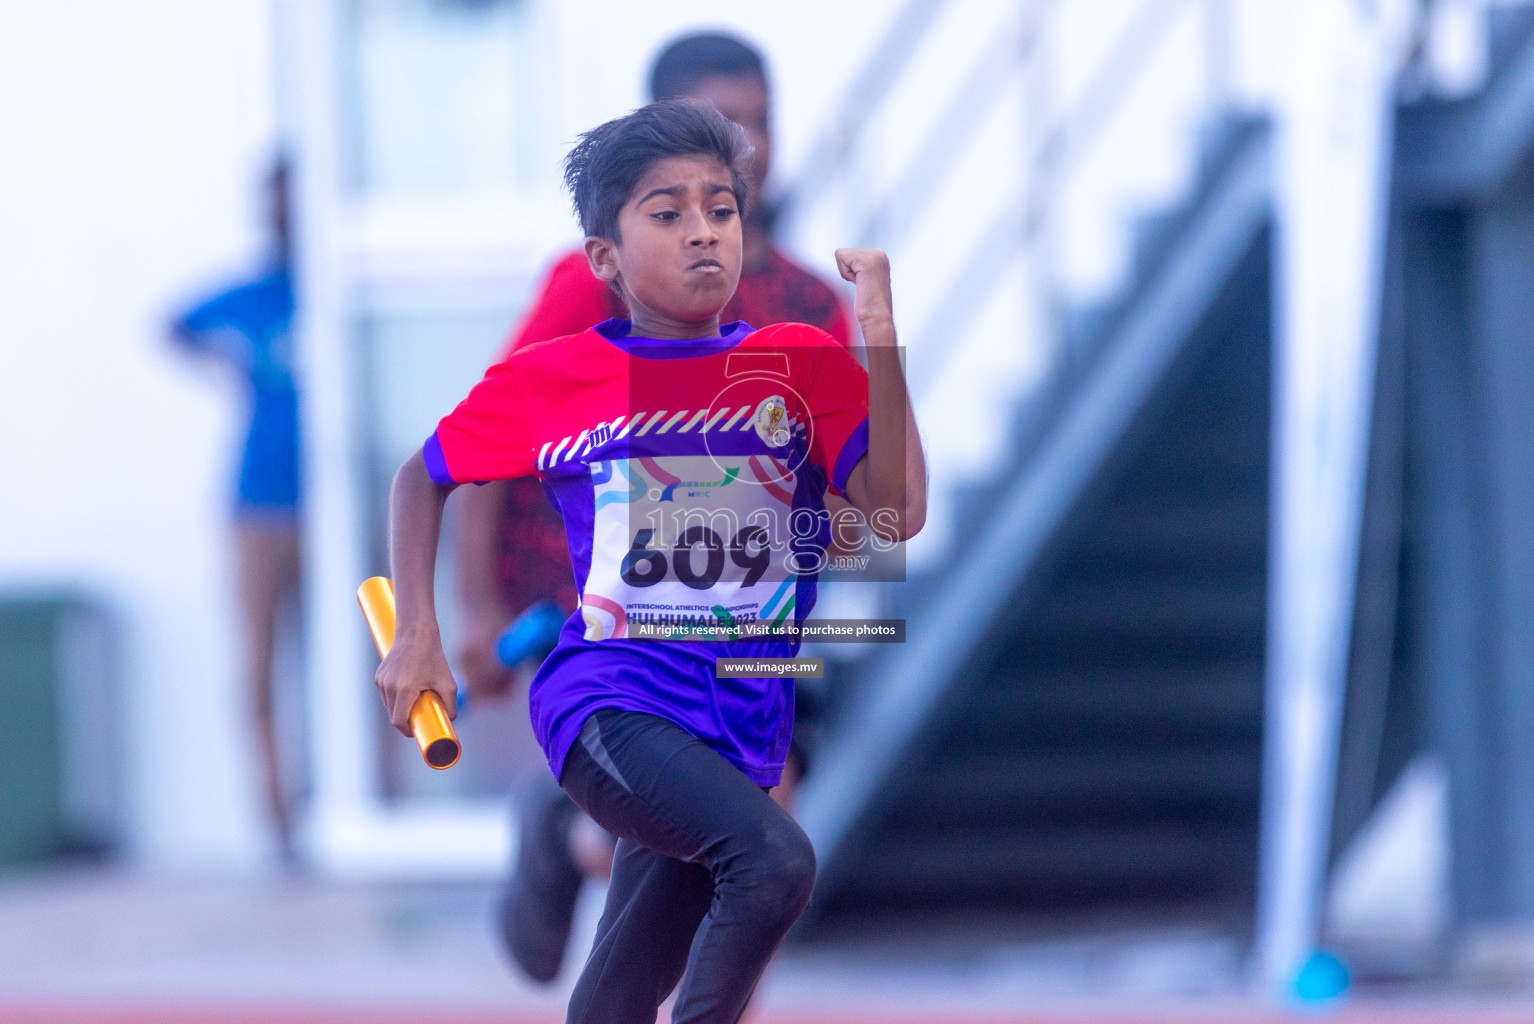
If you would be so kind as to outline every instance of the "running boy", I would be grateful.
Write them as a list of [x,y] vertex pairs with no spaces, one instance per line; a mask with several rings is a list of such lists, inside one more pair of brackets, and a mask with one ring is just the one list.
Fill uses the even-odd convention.
[[[650,100],[702,99],[741,127],[755,150],[747,178],[751,199],[749,214],[741,218],[743,257],[738,285],[720,319],[745,321],[758,328],[790,322],[820,327],[843,344],[850,344],[850,322],[839,295],[772,243],[773,210],[765,198],[773,145],[769,73],[763,54],[736,35],[710,31],[687,34],[667,44],[656,57],[649,78]],[[472,695],[492,698],[509,690],[515,676],[498,658],[498,639],[515,617],[540,600],[551,600],[567,614],[578,603],[565,549],[565,527],[534,476],[463,489],[452,498],[458,509],[454,566],[461,611],[455,667]],[[495,912],[496,930],[512,962],[530,979],[547,984],[557,976],[563,963],[579,894],[586,878],[608,879],[616,840],[580,814],[552,777],[534,777],[517,785],[518,838],[512,872]],[[583,246],[558,258],[498,359],[526,345],[578,333],[608,318],[628,316],[620,295],[593,274]],[[793,745],[775,799],[792,812],[794,793],[805,766],[808,744],[803,725],[813,711],[802,689],[796,691]],[[534,742],[530,733],[507,738],[510,743]],[[553,647],[558,635],[557,623],[543,648]]]
[[[409,707],[422,690],[434,689],[451,708],[456,695],[436,624],[431,582],[443,502],[457,484],[530,475],[541,477],[564,518],[581,604],[530,686],[534,730],[561,785],[593,819],[620,838],[607,904],[591,955],[572,996],[568,1021],[650,1021],[680,981],[673,1021],[737,1022],[772,952],[809,900],[814,856],[802,829],[765,793],[780,775],[792,725],[792,682],[781,678],[715,679],[718,658],[787,655],[795,645],[757,635],[757,625],[803,619],[814,600],[816,555],[827,537],[819,499],[828,481],[891,540],[919,531],[925,515],[925,466],[895,347],[887,260],[879,251],[840,250],[838,268],[857,287],[854,308],[869,349],[867,373],[828,334],[800,324],[755,331],[744,323],[718,324],[739,275],[748,142],[713,108],[674,101],[650,105],[584,134],[565,167],[593,273],[619,290],[632,317],[522,349],[492,369],[397,474],[391,498],[391,560],[398,600],[396,643],[376,677],[393,725],[406,733]],[[642,640],[655,625],[711,623],[716,641]]]

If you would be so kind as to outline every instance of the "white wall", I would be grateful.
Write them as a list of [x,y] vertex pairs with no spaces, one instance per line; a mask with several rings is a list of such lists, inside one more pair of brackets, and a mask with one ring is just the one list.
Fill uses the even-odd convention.
[[273,130],[269,16],[263,0],[81,0],[65,4],[0,4],[0,305],[4,370],[0,382],[0,587],[72,585],[104,600],[122,623],[129,850],[144,861],[179,865],[249,865],[261,854],[260,836],[239,693],[226,515],[239,415],[229,381],[196,370],[168,348],[163,324],[176,305],[247,267],[260,248],[257,189]]

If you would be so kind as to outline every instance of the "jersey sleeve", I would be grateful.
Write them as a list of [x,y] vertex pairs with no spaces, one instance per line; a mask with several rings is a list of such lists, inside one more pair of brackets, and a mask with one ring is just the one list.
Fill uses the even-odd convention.
[[804,332],[815,336],[808,340],[810,350],[806,365],[808,379],[802,393],[807,404],[811,427],[810,459],[823,468],[836,492],[844,496],[848,476],[868,449],[868,379],[866,371],[843,345],[825,332],[805,327]]
[[470,392],[438,425],[423,447],[423,457],[432,479],[440,485],[476,483],[527,476],[536,472],[531,428],[532,417],[519,382],[516,361],[496,363]]
[[234,289],[212,297],[184,312],[172,321],[172,333],[177,341],[188,348],[217,356],[244,368],[254,362],[252,343],[250,337],[250,288]]
[[576,249],[558,260],[550,269],[523,318],[510,334],[500,357],[504,361],[515,351],[525,345],[579,333],[615,315],[615,305],[607,285],[593,275],[584,252]]

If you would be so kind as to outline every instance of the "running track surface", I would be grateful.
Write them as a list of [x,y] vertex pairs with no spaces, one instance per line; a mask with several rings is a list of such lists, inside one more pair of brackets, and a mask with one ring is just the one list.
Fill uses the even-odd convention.
[[[1310,1013],[1299,1017],[1257,1013],[1186,1012],[1174,1014],[1022,1013],[1018,1015],[949,1017],[892,1015],[766,1013],[749,1019],[749,1024],[1285,1024],[1296,1021],[1322,1021],[1326,1024],[1510,1024],[1534,1021],[1534,1009],[1498,1011],[1471,1011],[1447,1007],[1431,1010],[1359,1010],[1330,1013]],[[231,1010],[175,1008],[156,1009],[0,1007],[0,1024],[559,1024],[559,1015],[520,1015],[420,1011],[408,1013],[332,1010]]]

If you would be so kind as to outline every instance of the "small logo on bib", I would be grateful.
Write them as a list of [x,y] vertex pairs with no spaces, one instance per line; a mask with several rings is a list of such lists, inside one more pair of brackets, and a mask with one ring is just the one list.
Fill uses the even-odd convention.
[[791,436],[788,427],[786,403],[782,396],[774,395],[763,400],[758,406],[754,415],[755,430],[765,443],[772,447],[782,448],[788,444]]

